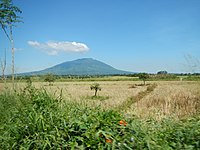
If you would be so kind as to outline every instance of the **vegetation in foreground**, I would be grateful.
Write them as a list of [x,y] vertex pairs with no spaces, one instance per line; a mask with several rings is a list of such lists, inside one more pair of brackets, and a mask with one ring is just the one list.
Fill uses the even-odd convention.
[[62,91],[59,97],[55,98],[51,96],[44,90],[38,90],[30,85],[19,92],[15,92],[13,93],[6,91],[0,95],[0,149],[198,149],[200,146],[200,118],[199,114],[194,117],[178,121],[167,119],[158,122],[154,120],[143,121],[133,117],[129,118],[125,117],[115,110],[102,110],[99,108],[91,108],[70,102],[64,102],[62,99]]

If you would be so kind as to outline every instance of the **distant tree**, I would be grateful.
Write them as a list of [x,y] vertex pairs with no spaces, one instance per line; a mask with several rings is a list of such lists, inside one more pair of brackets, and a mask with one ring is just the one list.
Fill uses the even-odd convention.
[[14,46],[13,31],[13,27],[15,27],[15,24],[21,22],[20,18],[17,14],[22,12],[18,7],[14,6],[12,0],[0,0],[0,23],[1,27],[9,40],[11,42],[12,52],[12,76],[13,88],[14,86]]
[[138,75],[139,79],[143,80],[144,84],[144,86],[146,81],[149,77],[150,76],[146,73],[139,73]]
[[56,79],[54,75],[52,74],[48,74],[44,76],[46,77],[45,78],[44,81],[49,83],[50,86],[54,84],[53,83],[55,80]]
[[166,71],[158,71],[157,74],[160,75],[165,75],[169,73]]
[[96,98],[97,94],[97,91],[101,91],[101,88],[99,83],[95,83],[91,85],[90,88],[90,89],[95,91],[94,97],[95,96]]

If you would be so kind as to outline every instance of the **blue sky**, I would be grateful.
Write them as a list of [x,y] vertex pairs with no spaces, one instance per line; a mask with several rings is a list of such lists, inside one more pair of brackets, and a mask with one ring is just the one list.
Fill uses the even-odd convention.
[[[200,71],[197,67],[192,69],[188,66],[194,66],[196,62],[200,59],[200,0],[55,0],[14,0],[14,5],[18,6],[22,11],[23,23],[18,24],[13,33],[15,42],[15,68],[16,72],[23,72],[39,70],[67,61],[83,58],[93,58],[104,62],[118,69],[136,72],[151,72],[155,73],[161,70],[166,70],[169,72],[185,72]],[[0,34],[0,58],[3,58],[5,47],[7,50],[7,73],[11,72],[11,52],[9,43],[1,29]]]

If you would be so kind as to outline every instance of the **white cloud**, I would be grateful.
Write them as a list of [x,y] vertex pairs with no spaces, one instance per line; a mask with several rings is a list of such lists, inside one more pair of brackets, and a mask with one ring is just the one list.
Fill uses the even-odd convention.
[[41,44],[39,42],[35,41],[28,41],[28,44],[32,46],[39,46]]
[[40,49],[44,51],[49,55],[56,55],[60,52],[78,52],[76,53],[83,52],[87,52],[89,49],[87,45],[83,43],[73,42],[64,41],[58,42],[51,41],[44,43],[40,43],[36,41],[28,41],[28,44],[33,47]]

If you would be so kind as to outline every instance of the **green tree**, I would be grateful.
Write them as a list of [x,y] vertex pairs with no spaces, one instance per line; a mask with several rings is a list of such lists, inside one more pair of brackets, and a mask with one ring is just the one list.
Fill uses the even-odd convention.
[[99,83],[95,83],[91,85],[90,88],[90,89],[95,91],[94,97],[95,96],[96,98],[97,94],[97,91],[101,91],[101,88]]
[[14,85],[14,69],[14,46],[13,31],[13,27],[15,27],[15,24],[23,21],[19,20],[22,18],[17,15],[17,14],[22,12],[18,7],[14,6],[12,0],[0,0],[0,21],[1,27],[9,40],[11,42],[12,50],[12,77],[13,87]]
[[53,83],[55,80],[56,79],[54,75],[52,74],[49,74],[45,75],[45,77],[44,81],[46,82],[50,82],[49,83],[50,86],[54,84]]
[[149,77],[150,76],[146,73],[140,73],[138,74],[139,78],[139,79],[143,80],[145,86],[146,82],[145,84],[146,81]]
[[160,75],[165,75],[169,73],[166,71],[158,71],[157,74]]

